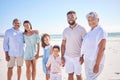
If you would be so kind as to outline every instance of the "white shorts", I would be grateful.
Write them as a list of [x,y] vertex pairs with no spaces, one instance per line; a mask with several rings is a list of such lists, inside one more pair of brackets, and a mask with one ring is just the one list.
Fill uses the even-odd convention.
[[10,67],[14,67],[16,62],[17,66],[23,66],[23,56],[20,57],[10,57],[10,61],[9,59],[7,66]]
[[70,74],[68,73],[73,73],[73,72],[77,75],[81,75],[82,67],[79,61],[80,61],[80,57],[70,57],[66,55],[64,55],[65,59],[65,69],[66,73]]
[[62,74],[60,73],[54,73],[56,74],[50,73],[50,80],[62,80]]
[[99,76],[103,69],[104,65],[102,64],[100,64],[99,69],[99,71],[96,75],[93,71],[93,70],[96,60],[91,61],[91,60],[85,57],[85,68],[86,80],[97,80],[98,75]]

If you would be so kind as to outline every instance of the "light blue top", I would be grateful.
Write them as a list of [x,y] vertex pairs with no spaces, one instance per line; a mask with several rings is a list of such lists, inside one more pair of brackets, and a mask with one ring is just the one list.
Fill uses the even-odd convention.
[[5,33],[3,45],[4,51],[8,51],[9,56],[12,57],[18,57],[23,56],[24,52],[24,51],[23,47],[24,49],[23,41],[23,34],[20,30],[16,30],[13,28],[9,29],[5,32]]
[[50,72],[46,69],[46,65],[49,57],[50,55],[50,47],[52,46],[48,45],[50,46],[45,46],[44,51],[44,53],[42,62],[43,66],[43,70],[45,74],[50,74]]
[[39,35],[34,33],[34,34],[30,36],[24,35],[25,48],[24,57],[25,60],[30,60],[34,59],[35,54],[36,50],[36,44],[40,42],[40,38]]

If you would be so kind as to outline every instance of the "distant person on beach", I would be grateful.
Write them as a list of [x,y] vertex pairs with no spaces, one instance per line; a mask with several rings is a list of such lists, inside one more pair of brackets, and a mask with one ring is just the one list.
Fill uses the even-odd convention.
[[40,46],[39,42],[40,44],[40,39],[39,32],[36,30],[32,30],[32,26],[30,22],[27,20],[25,20],[23,24],[25,30],[24,33],[24,38],[25,48],[24,57],[26,65],[26,74],[27,80],[31,80],[32,77],[32,80],[35,80],[36,74],[36,61],[38,58],[39,56]]
[[106,33],[98,23],[99,23],[99,19],[97,13],[95,12],[91,12],[87,14],[87,17],[88,23],[91,28],[91,29],[84,38],[82,46],[82,54],[84,55],[85,59],[85,66],[86,80],[97,80],[98,75],[99,76],[103,69],[105,56],[104,53],[106,42]]
[[50,78],[50,73],[48,69],[47,71],[46,65],[49,57],[52,53],[52,46],[50,44],[50,35],[46,33],[42,35],[41,40],[42,46],[44,50],[43,59],[42,60],[43,70],[46,75],[46,80],[49,80]]
[[53,47],[53,51],[52,56],[51,54],[46,65],[47,69],[50,70],[50,80],[62,80],[61,66],[61,58],[59,54],[60,50],[60,47],[58,45],[54,45]]
[[77,80],[82,80],[82,78],[81,74],[82,68],[81,66],[83,62],[82,60],[84,60],[80,57],[82,57],[81,54],[81,47],[83,39],[86,33],[86,31],[83,27],[76,23],[77,18],[76,13],[75,11],[69,11],[67,14],[67,20],[69,24],[69,27],[65,28],[65,30],[63,32],[63,38],[61,46],[61,59],[63,66],[65,63],[65,69],[67,74],[68,72],[68,80],[74,80],[74,74],[76,74]]
[[19,29],[21,25],[21,23],[19,19],[14,19],[13,22],[13,27],[12,28],[7,30],[5,33],[4,39],[3,46],[5,53],[5,58],[8,63],[7,65],[8,67],[7,76],[7,80],[12,80],[13,68],[15,65],[16,62],[17,64],[17,72],[18,78],[15,80],[20,80],[22,68],[21,68],[23,64],[23,57],[24,53],[23,38],[23,34]]

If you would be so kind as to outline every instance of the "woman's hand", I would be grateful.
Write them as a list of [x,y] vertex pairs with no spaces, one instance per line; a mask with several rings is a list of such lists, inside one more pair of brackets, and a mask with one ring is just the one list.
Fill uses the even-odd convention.
[[95,64],[93,71],[93,72],[97,74],[99,71],[99,65]]
[[39,58],[39,54],[38,52],[35,56],[35,59],[38,59]]

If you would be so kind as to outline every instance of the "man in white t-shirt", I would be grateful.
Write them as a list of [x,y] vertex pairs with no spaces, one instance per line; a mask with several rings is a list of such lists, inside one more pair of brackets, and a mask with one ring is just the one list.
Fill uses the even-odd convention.
[[82,61],[79,60],[83,60],[79,57],[81,57],[81,46],[84,35],[85,37],[86,31],[82,26],[81,26],[76,23],[77,18],[76,16],[76,12],[74,11],[69,11],[67,14],[67,20],[69,24],[69,27],[65,28],[65,30],[63,32],[63,38],[61,46],[61,59],[63,66],[65,63],[65,68],[66,72],[68,75],[68,80],[74,80],[74,74],[76,74],[77,80],[82,80],[81,73],[81,67]]
[[103,68],[105,56],[104,52],[106,43],[106,38],[107,36],[105,31],[98,25],[99,21],[98,14],[97,16],[96,12],[91,12],[87,14],[87,17],[88,23],[91,28],[91,29],[84,38],[83,40],[82,47],[82,54],[84,54],[85,58],[85,66],[86,80],[96,80],[99,75],[101,72]]

